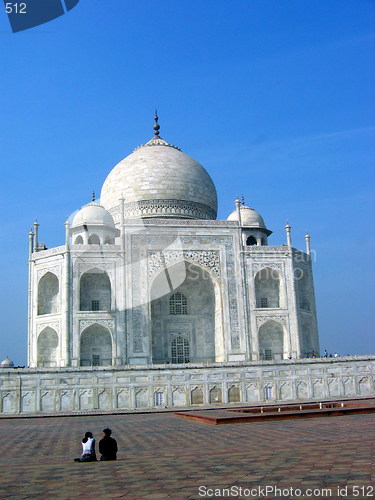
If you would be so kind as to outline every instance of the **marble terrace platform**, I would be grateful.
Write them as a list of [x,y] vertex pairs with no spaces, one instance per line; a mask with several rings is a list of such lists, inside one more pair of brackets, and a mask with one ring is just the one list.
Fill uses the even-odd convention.
[[375,398],[366,398],[364,399],[352,399],[325,401],[321,402],[286,404],[271,404],[264,406],[256,405],[237,408],[203,409],[205,410],[187,411],[174,412],[176,416],[214,425],[254,422],[269,420],[278,420],[308,418],[316,418],[334,416],[339,416],[363,413],[375,413]]

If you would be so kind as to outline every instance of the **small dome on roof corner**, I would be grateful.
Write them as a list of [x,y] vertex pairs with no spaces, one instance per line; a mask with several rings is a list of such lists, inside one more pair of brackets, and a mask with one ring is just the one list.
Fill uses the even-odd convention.
[[[245,227],[262,228],[266,228],[265,223],[261,215],[252,208],[245,205],[241,205],[240,207],[241,221],[241,225]],[[226,220],[234,221],[238,221],[237,208],[229,216]]]
[[3,360],[0,364],[0,367],[3,368],[9,368],[14,367],[14,363],[7,357],[7,358]]
[[112,215],[102,206],[94,201],[82,207],[75,215],[72,222],[71,228],[74,228],[85,225],[104,226],[108,227],[115,228],[115,226]]

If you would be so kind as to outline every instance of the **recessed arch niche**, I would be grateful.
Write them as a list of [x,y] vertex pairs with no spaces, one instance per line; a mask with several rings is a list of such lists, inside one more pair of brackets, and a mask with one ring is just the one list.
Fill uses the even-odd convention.
[[38,315],[54,314],[59,312],[59,305],[58,301],[59,291],[59,281],[56,275],[50,272],[43,275],[38,284]]
[[59,341],[57,332],[51,327],[47,327],[39,333],[37,341],[37,367],[56,367],[57,365],[58,347]]
[[112,339],[111,334],[107,328],[96,323],[91,325],[82,332],[80,340],[80,366],[110,366],[112,363]]
[[259,346],[260,359],[269,360],[278,360],[283,359],[284,349],[284,330],[281,324],[273,320],[269,320],[260,327],[258,332]]
[[282,302],[282,289],[280,276],[278,271],[269,267],[265,267],[256,274],[255,279],[256,308],[279,308],[283,306]]
[[[173,264],[164,269],[155,276],[151,284],[150,294],[152,344],[152,353],[153,363],[171,363],[185,359],[191,362],[209,362],[222,361],[224,354],[221,297],[220,289],[214,277],[202,267],[191,262],[184,260]],[[184,303],[181,309],[171,307],[171,302],[177,297],[183,297]],[[176,357],[176,342],[184,353]]]
[[108,274],[104,271],[98,268],[94,268],[82,274],[80,281],[80,311],[109,311],[111,308],[111,283]]

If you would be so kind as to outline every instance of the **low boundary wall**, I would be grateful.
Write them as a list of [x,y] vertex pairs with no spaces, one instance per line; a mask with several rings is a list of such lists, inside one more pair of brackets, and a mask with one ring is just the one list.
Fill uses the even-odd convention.
[[375,395],[375,356],[353,356],[348,357],[271,361],[216,363],[198,365],[151,365],[114,367],[48,368],[0,368],[0,414],[27,414],[77,411],[156,408],[164,407],[179,408],[230,403],[252,403],[282,401],[302,401],[329,398],[370,396]]

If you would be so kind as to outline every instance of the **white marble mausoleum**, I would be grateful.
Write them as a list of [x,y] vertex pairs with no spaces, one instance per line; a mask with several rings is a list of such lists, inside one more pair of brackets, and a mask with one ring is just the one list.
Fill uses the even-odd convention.
[[103,185],[99,202],[94,201],[82,207],[66,225],[65,245],[47,250],[38,240],[38,228],[30,235],[29,344],[28,363],[30,367],[121,366],[126,365],[207,363],[236,361],[296,359],[310,357],[319,351],[310,251],[303,252],[292,247],[287,225],[288,244],[271,246],[268,241],[271,233],[260,214],[237,199],[234,211],[224,220],[217,220],[217,198],[215,186],[207,171],[195,160],[159,137],[157,133],[148,143],[139,147],[111,170]]

